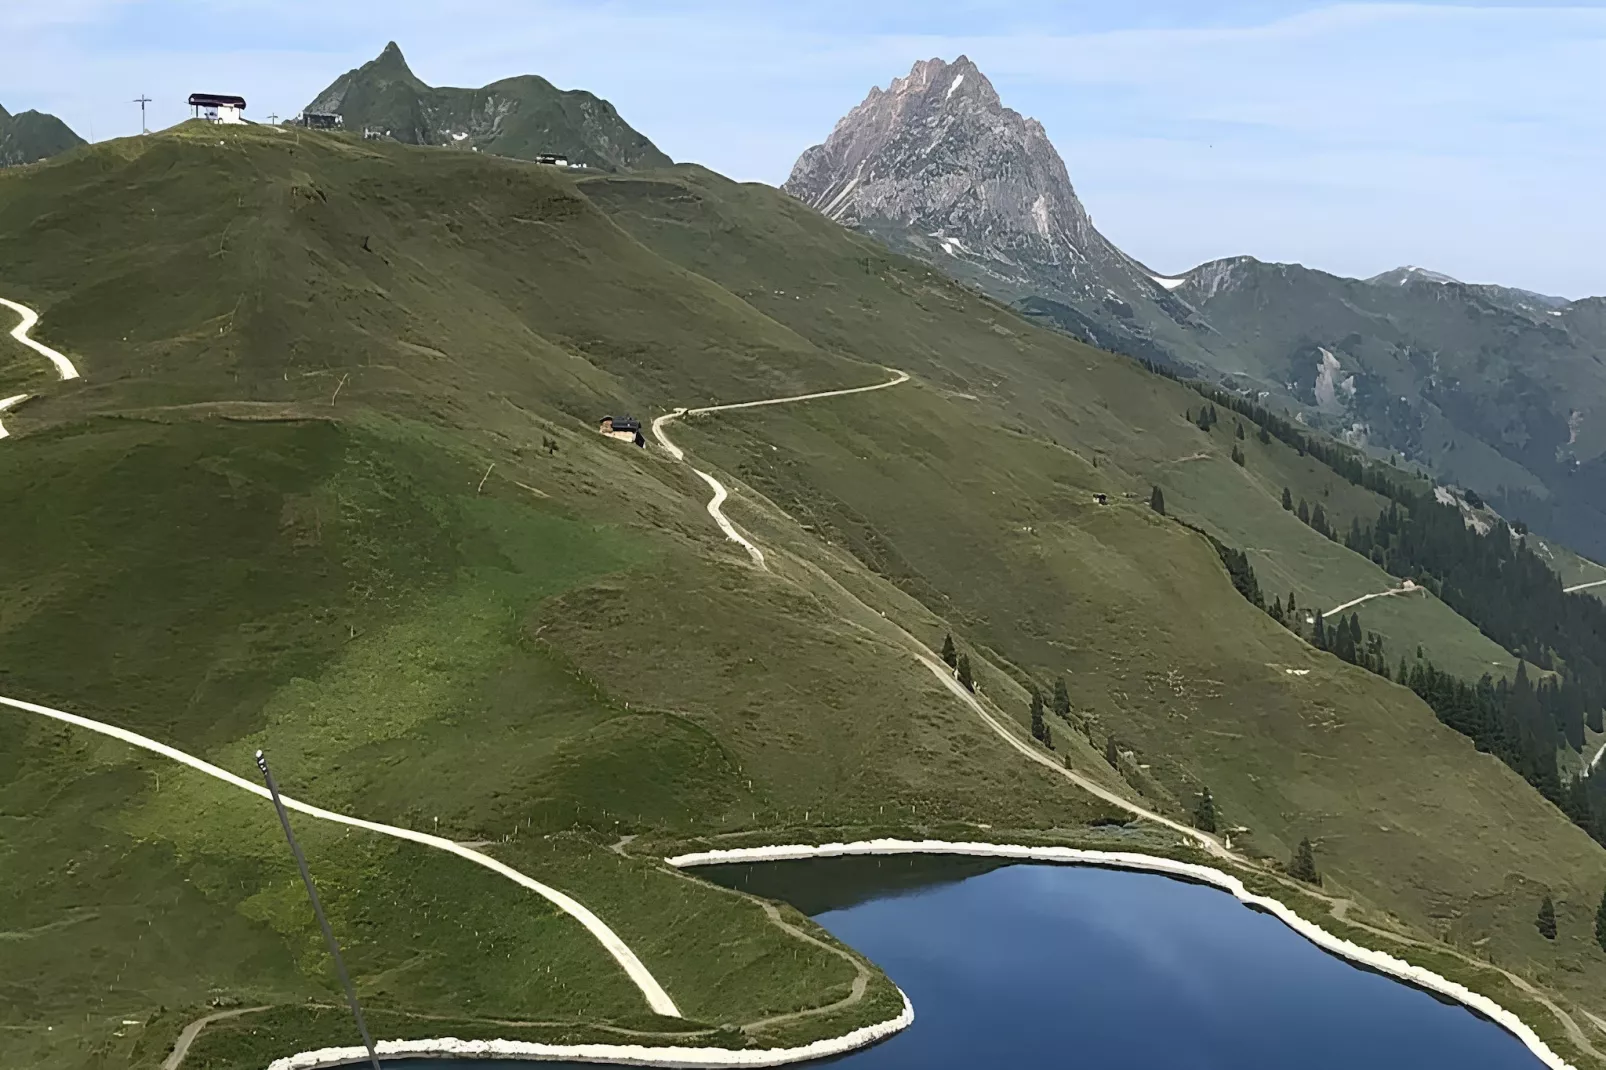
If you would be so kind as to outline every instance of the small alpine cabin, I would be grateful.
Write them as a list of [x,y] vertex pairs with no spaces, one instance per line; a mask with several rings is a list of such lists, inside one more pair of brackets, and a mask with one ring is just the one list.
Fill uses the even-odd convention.
[[201,93],[196,93],[189,96],[188,103],[192,110],[193,117],[202,118],[211,122],[226,124],[244,124],[243,113],[246,107],[246,99],[238,96]]
[[641,422],[633,417],[627,416],[617,417],[605,416],[601,419],[599,429],[601,434],[618,440],[632,442],[639,447],[645,447],[645,442]]

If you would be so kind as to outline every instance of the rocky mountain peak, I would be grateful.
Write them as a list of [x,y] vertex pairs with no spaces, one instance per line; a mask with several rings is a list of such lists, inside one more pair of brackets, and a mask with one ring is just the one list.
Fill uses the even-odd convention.
[[[992,83],[967,56],[948,62],[938,58],[922,60],[884,89],[877,87],[838,123],[826,141],[803,152],[783,189],[842,224],[870,232],[903,250],[929,257],[1005,299],[1039,295],[1076,309],[1079,336],[1145,356],[1156,356],[1148,325],[1165,319],[1179,326],[1190,321],[1193,311],[1095,229],[1072,185],[1067,168],[1040,123],[1005,106]],[[1110,326],[1096,330],[1086,326],[1095,316]]]
[[1071,266],[1108,253],[1075,194],[1065,167],[1040,124],[1004,106],[992,84],[967,56],[950,63],[938,58],[920,61],[885,90],[876,88],[837,124],[827,141],[804,152],[784,189],[842,223],[856,225],[879,219],[914,227],[936,239],[952,238],[973,255],[987,259],[1001,272],[1018,272],[1025,263]]
[[1414,282],[1420,282],[1444,284],[1458,284],[1459,280],[1442,273],[1407,264],[1370,278],[1364,281],[1379,285],[1407,285]]

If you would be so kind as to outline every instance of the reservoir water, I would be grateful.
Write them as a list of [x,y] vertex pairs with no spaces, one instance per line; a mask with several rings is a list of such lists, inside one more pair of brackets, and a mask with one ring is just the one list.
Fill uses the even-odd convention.
[[[1091,1070],[1398,1070],[1536,1070],[1543,1065],[1506,1031],[1463,1008],[1328,955],[1268,916],[1249,910],[1223,892],[1144,873],[926,857],[811,860],[697,870],[702,877],[793,903],[846,943],[866,953],[908,994],[916,1009],[915,1025],[878,1046],[825,1063],[853,1070],[951,1070],[1085,1067]],[[407,1070],[477,1070],[530,1065],[402,1061]]]

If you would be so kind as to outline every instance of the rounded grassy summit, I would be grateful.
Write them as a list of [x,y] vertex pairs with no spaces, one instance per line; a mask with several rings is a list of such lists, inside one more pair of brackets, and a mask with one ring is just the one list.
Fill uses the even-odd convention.
[[[0,174],[0,294],[42,313],[33,336],[71,357],[83,378],[61,383],[30,349],[0,334],[0,398],[26,393],[1,442],[0,577],[0,695],[129,731],[246,779],[263,748],[286,794],[326,811],[459,844],[573,898],[625,943],[681,1013],[659,1015],[619,959],[572,912],[500,873],[430,844],[302,814],[293,819],[376,1035],[755,1048],[796,1046],[895,1018],[903,1001],[885,974],[792,909],[716,888],[662,861],[692,850],[898,837],[1080,847],[1199,859],[1201,793],[1232,853],[1212,862],[1333,931],[1449,976],[1513,1009],[1569,1059],[1589,1059],[1606,963],[1591,929],[1606,857],[1580,824],[1400,683],[1320,648],[1248,598],[1250,568],[1267,594],[1323,610],[1399,584],[1380,565],[1282,509],[1281,492],[1320,503],[1335,528],[1376,521],[1389,499],[1347,476],[1354,454],[1285,441],[1184,383],[1044,328],[770,189],[638,153],[586,159],[585,106],[566,151],[595,170],[559,170],[491,151],[495,128],[477,153],[361,136],[354,127],[403,120],[427,94],[390,53],[331,88],[393,114],[348,112],[345,132],[189,125]],[[160,1067],[187,1025],[229,1011],[193,1034],[184,1067],[246,1068],[353,1036],[271,807],[227,781],[88,727],[0,707],[0,1062],[48,1069]],[[1438,596],[1369,601],[1355,611],[1389,651],[1465,676],[1515,673],[1516,659]],[[686,460],[597,433],[602,415],[684,409],[669,431]],[[729,490],[722,514],[763,553],[762,567],[715,523],[701,471]],[[1533,925],[1542,895],[1554,900],[1555,941]],[[733,403],[830,394],[809,401],[706,412]],[[1318,877],[1287,871],[1308,839]],[[971,684],[945,675],[944,635]]]

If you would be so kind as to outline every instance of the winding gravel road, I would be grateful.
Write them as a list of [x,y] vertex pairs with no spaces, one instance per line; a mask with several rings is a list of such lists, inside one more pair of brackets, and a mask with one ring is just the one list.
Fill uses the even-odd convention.
[[33,339],[30,334],[34,326],[38,323],[39,317],[35,311],[19,303],[0,297],[0,305],[17,313],[21,318],[19,324],[10,331],[10,335],[20,343],[50,360],[57,372],[60,379],[64,381],[79,378],[79,373],[69,358],[57,351]]
[[[900,637],[913,649],[914,656],[952,693],[974,712],[1004,742],[1027,759],[1060,776],[1093,795],[1136,816],[1173,830],[1214,856],[1231,859],[1233,855],[1215,838],[1147,809],[1077,773],[1027,743],[988,710],[979,698],[963,687],[932,650],[899,626]],[[908,373],[889,368],[896,378],[869,386],[695,409],[679,409],[653,420],[653,434],[670,455],[692,468],[715,492],[706,508],[727,536],[744,547],[759,567],[767,568],[762,551],[736,529],[720,508],[729,496],[725,487],[713,476],[688,464],[683,450],[668,438],[663,425],[679,417],[823,399],[884,389],[909,381]],[[888,619],[888,626],[898,627]]]
[[[0,413],[3,413],[27,400],[30,395],[25,394],[21,394],[0,400]],[[8,437],[9,433],[1,422],[0,424],[0,440]]]
[[[20,317],[19,324],[9,332],[11,337],[24,346],[47,358],[53,365],[60,380],[65,381],[80,378],[79,373],[69,358],[57,351],[33,339],[30,333],[40,318],[36,312],[24,305],[0,297],[0,305],[17,313]],[[21,394],[0,400],[0,414],[28,400],[29,394]],[[8,437],[9,433],[0,422],[0,440]]]
[[[629,947],[600,918],[572,897],[540,882],[491,857],[444,838],[340,814],[281,795],[285,807],[319,819],[392,837],[446,852],[475,863],[538,894],[581,923],[625,971],[645,997],[653,1012],[664,1016],[682,1017],[675,1003]],[[267,788],[179,750],[133,732],[115,726],[32,703],[0,696],[0,704],[98,733],[170,759],[266,800],[271,798]]]
[[708,512],[728,538],[742,546],[760,569],[768,568],[763,552],[737,529],[723,512],[723,505],[729,496],[728,490],[716,477],[689,464],[682,449],[668,437],[664,426],[677,418],[837,397],[874,391],[902,384],[911,378],[901,370],[887,368],[895,377],[888,381],[867,386],[691,409],[681,408],[655,418],[652,424],[653,434],[662,447],[675,459],[687,464],[712,490],[713,496],[706,506]]
[[1383,591],[1365,595],[1345,603],[1325,612],[1324,616],[1331,617],[1349,609],[1374,599],[1409,594],[1427,590],[1409,580],[1405,580],[1398,586]]

